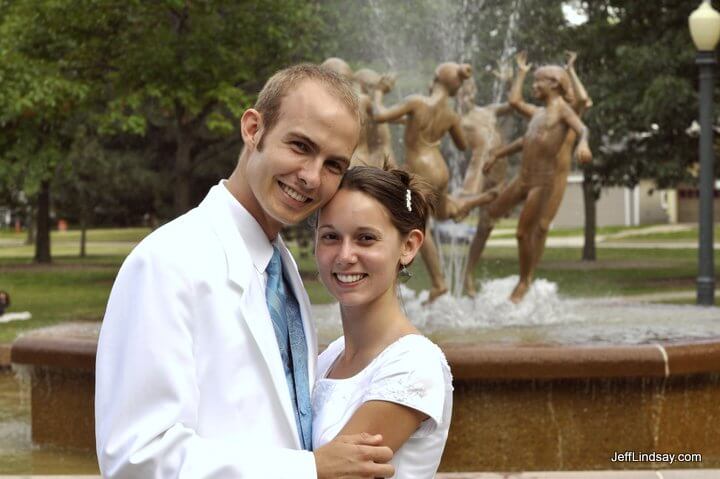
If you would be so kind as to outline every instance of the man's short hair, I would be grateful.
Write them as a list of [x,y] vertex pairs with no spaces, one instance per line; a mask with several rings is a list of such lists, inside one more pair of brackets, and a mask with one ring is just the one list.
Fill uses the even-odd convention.
[[315,80],[326,86],[330,94],[339,99],[356,118],[359,124],[361,120],[358,97],[354,87],[350,81],[328,68],[318,65],[307,63],[302,63],[284,69],[277,72],[268,80],[259,94],[254,107],[262,116],[264,132],[258,145],[258,150],[262,149],[264,139],[266,135],[278,122],[280,115],[282,100],[292,88],[306,80]]

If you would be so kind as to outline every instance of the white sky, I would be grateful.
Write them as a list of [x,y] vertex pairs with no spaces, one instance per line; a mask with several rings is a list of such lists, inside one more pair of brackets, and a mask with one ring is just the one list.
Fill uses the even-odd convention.
[[583,12],[579,11],[577,7],[576,2],[567,2],[562,5],[562,10],[565,17],[568,22],[572,25],[581,25],[587,21],[587,16]]

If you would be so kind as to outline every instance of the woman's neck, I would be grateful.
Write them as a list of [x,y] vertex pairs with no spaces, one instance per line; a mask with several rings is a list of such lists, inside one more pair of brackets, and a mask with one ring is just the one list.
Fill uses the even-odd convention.
[[345,340],[345,355],[347,359],[357,356],[376,355],[401,336],[416,331],[401,309],[393,287],[380,297],[368,304],[351,307],[341,306],[342,323]]

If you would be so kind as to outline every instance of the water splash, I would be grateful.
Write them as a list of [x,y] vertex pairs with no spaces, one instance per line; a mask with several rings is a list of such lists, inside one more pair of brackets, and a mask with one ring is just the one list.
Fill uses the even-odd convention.
[[[516,305],[507,300],[517,281],[517,275],[504,278],[482,281],[476,298],[443,296],[429,305],[422,304],[428,297],[428,291],[417,292],[402,285],[399,292],[407,315],[419,329],[437,341],[472,343],[573,344],[643,344],[716,338],[720,337],[720,308],[629,302],[621,298],[567,299],[558,294],[557,284],[544,279],[536,279],[522,303]],[[313,316],[316,320],[321,341],[327,342],[342,334],[338,304],[325,305],[313,305]]]

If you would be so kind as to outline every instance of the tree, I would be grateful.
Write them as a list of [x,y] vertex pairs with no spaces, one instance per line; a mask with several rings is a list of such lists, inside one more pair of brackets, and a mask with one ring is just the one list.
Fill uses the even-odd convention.
[[[175,1],[152,2],[107,0],[100,2],[102,14],[69,15],[77,10],[74,1],[61,2],[64,7],[53,13],[57,32],[69,31],[77,40],[79,46],[69,61],[76,63],[79,70],[97,74],[106,84],[111,97],[100,131],[107,133],[120,131],[141,135],[152,134],[172,149],[172,155],[157,159],[168,173],[167,183],[172,185],[174,213],[181,214],[193,203],[192,179],[198,167],[212,155],[232,149],[236,151],[240,144],[237,127],[241,113],[249,106],[267,78],[276,70],[288,64],[312,58],[313,42],[321,30],[314,3],[299,0],[227,1],[220,0],[199,2]],[[65,23],[71,19],[70,29]]]
[[[685,133],[697,114],[696,71],[693,63],[694,49],[688,35],[687,16],[697,6],[697,2],[682,0],[661,0],[649,3],[624,0],[604,0],[582,3],[589,22],[570,30],[580,54],[578,68],[596,104],[586,116],[591,133],[591,142],[595,158],[592,167],[585,170],[585,191],[586,211],[594,206],[587,203],[598,197],[601,186],[618,186],[633,187],[643,178],[654,179],[659,188],[668,188],[683,182],[693,181],[690,168],[696,160],[694,140]],[[586,242],[595,237],[593,224],[586,223]],[[598,39],[602,39],[602,48],[597,48]]]
[[56,41],[51,37],[45,37],[41,30],[34,31],[32,21],[35,17],[24,2],[14,3],[2,2],[0,6],[0,73],[2,80],[2,91],[0,95],[0,125],[4,128],[0,137],[0,181],[4,183],[4,188],[15,194],[22,191],[32,200],[36,201],[36,237],[35,262],[50,263],[50,184],[56,168],[62,160],[69,145],[68,120],[74,115],[76,107],[86,97],[87,89],[85,85],[63,74],[61,66],[47,59],[55,57],[66,46]]

